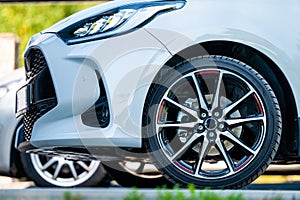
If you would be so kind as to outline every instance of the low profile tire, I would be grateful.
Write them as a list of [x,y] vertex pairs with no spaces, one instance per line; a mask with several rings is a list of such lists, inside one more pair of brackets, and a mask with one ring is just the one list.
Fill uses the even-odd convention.
[[155,80],[150,89],[146,100],[144,109],[143,130],[145,137],[145,145],[157,168],[172,182],[185,186],[191,183],[200,188],[208,187],[213,188],[240,188],[250,183],[263,173],[271,162],[275,155],[279,145],[281,134],[281,115],[278,102],[271,88],[264,78],[252,68],[237,60],[222,56],[205,56],[187,60],[161,73]]
[[106,172],[99,161],[71,161],[59,156],[49,157],[44,155],[32,154],[21,153],[21,158],[24,170],[28,178],[35,182],[36,185],[42,187],[84,187],[99,186],[101,183],[106,181]]
[[151,164],[146,164],[142,162],[136,162],[116,161],[112,161],[110,162],[105,162],[104,166],[106,170],[110,175],[112,179],[116,180],[121,186],[126,187],[151,188],[154,188],[158,186],[170,186],[171,183]]

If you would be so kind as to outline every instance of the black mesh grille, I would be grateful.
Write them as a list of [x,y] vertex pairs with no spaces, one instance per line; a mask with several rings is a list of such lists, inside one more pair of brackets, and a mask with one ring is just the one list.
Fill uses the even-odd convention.
[[56,99],[49,99],[42,103],[38,104],[35,106],[29,109],[24,115],[24,138],[28,141],[30,140],[34,124],[38,119],[46,113],[57,105],[57,103]]
[[33,126],[35,122],[41,115],[40,111],[37,109],[33,110],[31,110],[25,113],[24,116],[24,137],[26,141],[29,141],[30,140],[33,127]]
[[34,79],[33,83],[34,93],[34,97],[37,98],[27,110],[24,115],[24,138],[28,141],[30,140],[34,124],[38,119],[46,113],[57,105],[57,101],[53,84],[51,77],[46,60],[41,50],[37,49],[32,49],[29,53],[25,58],[26,74],[26,79]]
[[36,49],[33,49],[28,55],[26,59],[26,78],[28,79],[33,77],[39,73],[43,69],[47,67],[47,63],[43,54],[40,50]]

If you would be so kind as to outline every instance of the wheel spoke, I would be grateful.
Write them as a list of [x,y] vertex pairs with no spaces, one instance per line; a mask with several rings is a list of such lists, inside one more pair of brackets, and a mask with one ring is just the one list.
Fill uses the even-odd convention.
[[265,119],[265,117],[261,116],[256,116],[254,117],[241,118],[233,119],[227,119],[226,122],[229,126],[235,125],[236,126],[242,124],[251,122],[256,121],[261,121]]
[[221,88],[222,84],[223,72],[220,72],[219,75],[218,83],[217,84],[215,93],[213,99],[212,107],[211,110],[213,110],[219,107],[220,93]]
[[216,141],[216,145],[217,145],[220,152],[223,156],[227,166],[230,171],[231,174],[234,171],[233,162],[226,150],[219,137],[218,139],[217,137]]
[[157,123],[158,127],[162,128],[171,127],[187,128],[194,128],[197,123],[198,122],[192,122],[186,123],[176,122],[178,123],[174,122],[165,122],[161,123]]
[[138,174],[142,174],[144,172],[145,164],[146,163],[141,162],[139,166],[136,170],[137,175]]
[[56,180],[60,172],[62,167],[64,164],[62,162],[58,162],[57,166],[56,167],[55,171],[52,178],[55,180]]
[[194,118],[198,119],[198,115],[197,111],[196,111],[192,109],[182,105],[176,102],[168,97],[163,98],[170,103],[174,105],[182,110],[183,110],[187,113],[194,117]]
[[238,138],[232,133],[230,131],[226,131],[221,134],[223,135],[229,139],[229,140],[238,145],[250,153],[254,155],[257,153],[245,144]]
[[183,145],[184,146],[179,149],[181,150],[178,150],[173,156],[172,155],[170,159],[172,160],[170,161],[174,161],[184,154],[189,148],[195,140],[197,140],[200,136],[201,138],[201,134],[193,134],[191,138]]
[[91,169],[87,164],[82,161],[77,161],[77,164],[81,166],[85,171],[89,172]]
[[77,180],[78,178],[77,172],[75,168],[74,163],[73,161],[68,161],[67,164],[68,165],[70,169],[74,179]]
[[205,158],[209,151],[211,146],[210,147],[209,142],[207,138],[205,136],[204,138],[199,151],[199,159],[197,163],[195,174],[198,175],[201,169],[201,167]]
[[56,162],[58,162],[58,160],[54,157],[51,158],[51,159],[44,164],[41,168],[42,172],[43,171],[47,169]]
[[223,117],[224,117],[237,106],[251,95],[252,95],[254,91],[251,89],[250,91],[237,101],[233,103],[227,107],[223,109]]
[[199,83],[195,74],[193,74],[193,80],[197,90],[197,95],[200,103],[200,107],[205,110],[208,111],[208,108],[206,103],[205,98],[201,91]]

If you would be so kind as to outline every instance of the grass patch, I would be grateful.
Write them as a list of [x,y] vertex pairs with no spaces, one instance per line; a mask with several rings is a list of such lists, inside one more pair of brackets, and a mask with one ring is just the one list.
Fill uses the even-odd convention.
[[145,199],[145,195],[140,193],[139,193],[137,188],[133,188],[131,192],[126,196],[125,196],[124,200],[143,200]]
[[20,52],[19,59],[20,57],[19,65],[23,67],[23,60],[22,55],[28,41],[31,36],[47,28],[62,19],[76,12],[95,5],[102,3],[100,0],[99,2],[67,3],[29,3],[25,4],[20,3],[16,4],[0,4],[0,33],[13,33],[17,35],[20,39]]
[[[169,190],[164,188],[162,189],[158,189],[158,193],[157,200],[245,200],[245,199],[242,194],[232,194],[228,196],[222,196],[215,193],[214,192],[207,189],[205,190],[196,190],[195,186],[191,184],[191,185],[188,186],[188,192],[183,192],[176,184],[173,189],[174,190]],[[145,200],[146,198],[144,194],[139,192],[135,187],[129,194],[125,196],[124,200]]]
[[64,193],[64,195],[63,200],[82,200],[82,196],[79,194],[72,195],[71,192],[68,191]]

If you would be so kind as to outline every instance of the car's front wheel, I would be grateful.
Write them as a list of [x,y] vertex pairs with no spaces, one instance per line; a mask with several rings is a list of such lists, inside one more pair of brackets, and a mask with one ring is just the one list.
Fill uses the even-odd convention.
[[205,56],[191,59],[179,64],[174,68],[169,67],[168,73],[161,73],[152,85],[145,104],[143,124],[145,135],[145,146],[152,157],[158,169],[173,182],[184,186],[191,183],[198,187],[223,188],[240,188],[250,183],[266,170],[274,157],[279,145],[281,133],[281,114],[277,100],[271,88],[265,79],[251,67],[237,60],[222,56]]

